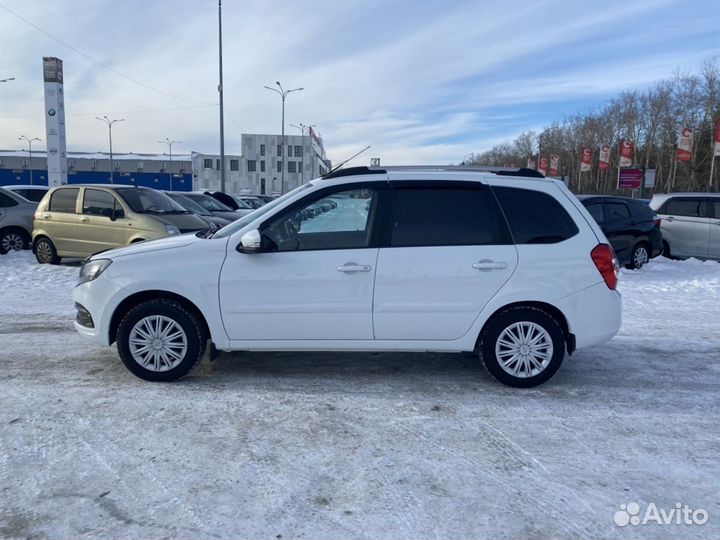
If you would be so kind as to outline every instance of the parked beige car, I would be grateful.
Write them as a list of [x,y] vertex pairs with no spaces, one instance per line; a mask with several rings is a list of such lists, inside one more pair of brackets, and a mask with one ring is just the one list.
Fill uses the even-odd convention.
[[64,257],[85,257],[106,250],[145,240],[151,240],[206,229],[207,225],[201,218],[187,211],[165,194],[150,188],[118,185],[65,185],[51,189],[40,202],[35,213],[34,227],[32,235],[33,247],[38,262],[45,264],[56,264]]

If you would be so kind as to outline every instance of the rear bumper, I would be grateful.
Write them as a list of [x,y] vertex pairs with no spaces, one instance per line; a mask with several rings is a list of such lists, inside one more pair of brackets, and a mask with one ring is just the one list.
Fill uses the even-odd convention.
[[570,332],[575,336],[575,348],[579,349],[604,342],[612,338],[620,329],[622,322],[622,304],[621,295],[618,291],[609,289],[605,283],[601,282],[564,298],[557,302],[557,307],[566,315]]
[[661,229],[657,229],[649,235],[649,239],[651,247],[650,257],[653,258],[659,256],[662,252],[662,234],[660,230]]

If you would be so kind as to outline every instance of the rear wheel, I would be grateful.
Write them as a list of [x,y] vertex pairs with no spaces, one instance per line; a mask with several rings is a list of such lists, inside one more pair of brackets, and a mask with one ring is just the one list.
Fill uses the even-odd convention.
[[633,248],[629,264],[627,266],[628,269],[639,269],[643,267],[648,262],[650,258],[648,249],[646,244],[640,243]]
[[206,338],[204,328],[196,316],[182,304],[174,300],[162,299],[154,299],[142,303],[130,310],[121,321],[117,333],[117,345],[119,355],[126,367],[138,377],[149,381],[164,382],[177,380],[185,376],[200,362],[206,347]]
[[0,254],[5,254],[12,251],[27,249],[29,243],[29,239],[27,233],[21,229],[11,228],[0,231]]
[[545,312],[537,308],[521,306],[507,309],[497,314],[485,325],[480,340],[479,351],[482,362],[490,374],[501,383],[514,387],[529,388],[542,384],[552,377],[559,368],[564,358],[565,348],[564,332],[556,320]]
[[42,237],[35,242],[35,253],[37,261],[41,264],[58,264],[60,261],[55,247],[51,240],[45,237]]

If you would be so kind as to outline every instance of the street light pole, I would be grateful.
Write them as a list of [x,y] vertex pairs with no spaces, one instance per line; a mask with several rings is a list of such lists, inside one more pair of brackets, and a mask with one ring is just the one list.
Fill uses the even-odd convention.
[[286,145],[284,128],[285,124],[284,120],[285,118],[285,102],[286,96],[292,92],[304,90],[303,87],[288,90],[284,90],[280,82],[276,81],[277,88],[266,86],[263,88],[276,92],[281,96],[282,104],[282,115],[281,138],[281,152],[282,156],[281,175],[281,193],[284,194],[285,190],[285,148]]
[[110,183],[114,185],[113,157],[112,140],[112,124],[119,122],[125,121],[125,119],[115,119],[111,120],[105,115],[102,117],[94,117],[97,119],[104,122],[108,125],[109,133],[109,145],[110,167]]
[[221,178],[220,191],[224,193],[226,188],[225,162],[224,119],[223,83],[222,41],[222,0],[218,0],[218,14],[219,36],[219,82],[218,86],[219,98],[220,120],[220,168]]
[[[315,125],[310,125],[310,126],[300,123],[298,124],[289,124],[293,127],[300,129],[301,133],[302,140],[303,154],[302,158],[303,160],[301,164],[301,184],[304,184],[304,175],[305,153],[305,131],[310,129],[311,127],[315,127]],[[310,150],[312,153],[312,143]],[[311,167],[311,175],[312,173],[312,169]]]
[[[32,142],[36,141],[41,143],[41,139],[37,138],[29,138],[23,135],[18,138],[18,140],[23,140],[28,143],[29,163],[30,181],[30,185],[33,185],[33,179],[32,158]],[[0,81],[1,83],[5,81]]]
[[169,166],[170,182],[169,187],[170,185],[170,191],[173,191],[173,184],[172,161],[172,144],[182,144],[182,141],[170,140],[169,138],[165,138],[166,140],[158,141],[158,143],[163,144],[167,144],[169,148]]

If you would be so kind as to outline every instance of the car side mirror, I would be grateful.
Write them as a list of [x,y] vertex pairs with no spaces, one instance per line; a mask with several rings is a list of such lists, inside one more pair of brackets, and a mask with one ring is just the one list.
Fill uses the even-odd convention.
[[248,254],[262,252],[262,239],[260,231],[256,229],[244,233],[241,238],[240,243],[236,248],[239,252]]

